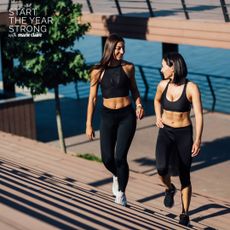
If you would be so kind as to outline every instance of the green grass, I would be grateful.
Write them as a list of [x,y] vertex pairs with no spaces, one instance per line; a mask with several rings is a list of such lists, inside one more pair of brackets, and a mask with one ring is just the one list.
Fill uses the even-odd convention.
[[87,160],[95,161],[98,162],[102,162],[101,158],[98,157],[93,154],[89,153],[86,153],[82,154],[77,154],[78,157],[83,158]]

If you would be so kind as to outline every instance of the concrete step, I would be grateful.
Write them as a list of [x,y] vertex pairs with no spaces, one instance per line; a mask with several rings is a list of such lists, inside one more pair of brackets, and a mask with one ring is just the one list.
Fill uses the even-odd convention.
[[[31,224],[35,230],[43,227],[46,229],[54,229],[58,228],[67,229],[191,229],[181,227],[176,220],[169,217],[162,211],[152,208],[147,208],[143,205],[130,199],[127,207],[123,207],[114,203],[114,198],[107,192],[77,181],[73,179],[64,177],[33,168],[29,166],[11,162],[6,160],[2,160],[1,165],[2,176],[1,191],[2,197],[1,218],[5,225],[4,230],[8,224],[14,230],[18,225],[22,229],[30,229]],[[202,229],[197,224],[192,223],[194,229]],[[10,216],[14,216],[14,222],[10,222]]]

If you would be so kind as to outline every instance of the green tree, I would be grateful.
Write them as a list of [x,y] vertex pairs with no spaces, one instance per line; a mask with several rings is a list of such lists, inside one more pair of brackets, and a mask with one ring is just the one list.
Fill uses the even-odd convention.
[[62,149],[66,154],[66,147],[63,135],[60,104],[59,93],[59,84],[65,84],[75,81],[86,81],[89,77],[86,64],[83,56],[79,50],[74,50],[73,47],[75,40],[80,38],[86,33],[90,26],[88,23],[80,23],[82,4],[75,4],[70,0],[60,0],[56,1],[52,0],[40,1],[23,0],[23,4],[22,8],[18,10],[18,16],[25,17],[24,13],[26,7],[35,10],[29,15],[27,14],[27,25],[31,24],[30,18],[36,17],[41,19],[50,18],[49,24],[47,20],[40,21],[40,26],[44,25],[47,30],[42,32],[42,38],[27,37],[29,38],[17,37],[13,38],[9,37],[4,51],[8,58],[17,58],[20,63],[11,70],[5,70],[11,81],[20,87],[28,87],[30,90],[32,95],[36,95],[46,93],[48,89],[54,89],[56,109],[56,118],[60,143]]

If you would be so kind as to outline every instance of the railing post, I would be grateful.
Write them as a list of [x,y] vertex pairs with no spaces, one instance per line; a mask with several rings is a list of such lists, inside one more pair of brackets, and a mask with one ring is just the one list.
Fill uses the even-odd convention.
[[148,97],[148,93],[149,89],[148,83],[145,76],[142,66],[139,66],[139,70],[143,81],[145,86],[145,92],[144,99],[146,102],[148,98],[146,97]]
[[206,76],[207,80],[212,96],[213,100],[212,108],[212,112],[214,112],[215,111],[216,99],[215,93],[212,86],[210,78],[207,74]]
[[119,15],[122,15],[122,13],[120,5],[118,0],[115,0],[115,2]]
[[225,21],[225,22],[229,22],[230,20],[229,21],[229,16],[227,8],[225,1],[226,0],[220,0],[221,5],[224,17]]
[[7,11],[9,11],[11,8],[11,0],[9,0],[8,5]]
[[94,13],[93,10],[90,0],[86,0],[87,2],[87,3],[90,13]]
[[186,5],[185,0],[181,0],[182,5],[185,15],[185,16],[187,20],[190,19],[189,16]]
[[146,1],[149,11],[151,17],[154,17],[154,14],[151,6],[151,2],[148,0],[146,0]]

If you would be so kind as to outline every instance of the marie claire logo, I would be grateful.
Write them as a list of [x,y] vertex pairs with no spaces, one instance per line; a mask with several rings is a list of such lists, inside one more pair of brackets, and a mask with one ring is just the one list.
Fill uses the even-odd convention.
[[33,8],[32,9],[32,4],[27,4],[21,7],[17,7],[16,9],[10,9],[9,12],[9,31],[8,36],[11,37],[42,37],[47,31],[47,26],[52,23],[52,17],[41,17],[37,16],[37,9]]

